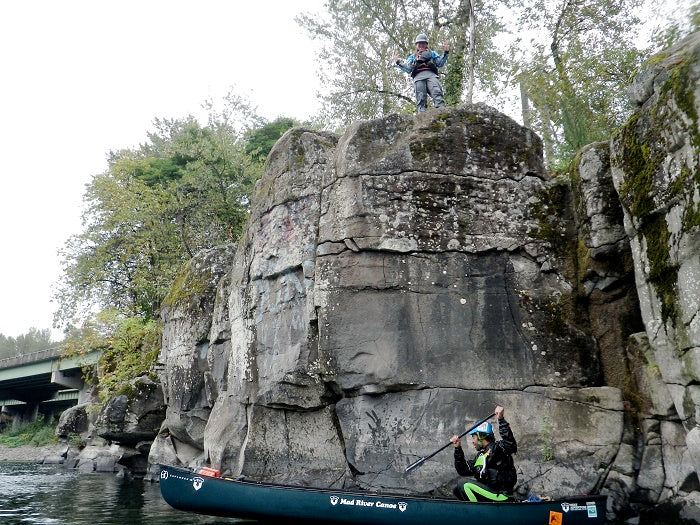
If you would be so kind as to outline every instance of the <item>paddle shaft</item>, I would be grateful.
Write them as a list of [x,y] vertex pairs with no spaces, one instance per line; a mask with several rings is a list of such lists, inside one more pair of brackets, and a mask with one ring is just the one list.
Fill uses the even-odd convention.
[[[418,460],[412,464],[408,466],[405,470],[405,474],[406,473],[416,468],[426,461],[434,456],[451,445],[453,444],[449,442],[431,454],[427,456],[422,457]],[[476,428],[483,423],[495,416],[495,413],[491,413],[491,414],[481,420],[477,422],[471,427],[458,436],[460,439]]]

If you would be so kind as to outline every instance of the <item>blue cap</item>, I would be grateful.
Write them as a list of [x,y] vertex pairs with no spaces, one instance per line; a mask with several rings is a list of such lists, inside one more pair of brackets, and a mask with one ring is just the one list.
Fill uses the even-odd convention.
[[493,435],[494,434],[493,429],[491,424],[487,422],[484,422],[472,430],[468,432],[469,436],[477,433],[484,434],[489,434]]

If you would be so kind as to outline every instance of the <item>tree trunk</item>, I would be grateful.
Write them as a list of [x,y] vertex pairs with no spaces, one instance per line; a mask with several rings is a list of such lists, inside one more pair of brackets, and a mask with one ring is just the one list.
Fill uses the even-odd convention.
[[560,50],[560,32],[563,25],[563,21],[569,6],[568,0],[563,5],[553,33],[550,48],[562,93],[561,104],[561,123],[563,128],[565,141],[575,150],[579,149],[588,143],[586,128],[587,128],[587,109],[585,105],[577,96],[568,75],[565,63]]
[[471,0],[467,0],[469,5],[469,45],[467,63],[467,76],[466,95],[465,100],[468,104],[472,103],[473,96],[475,65],[474,61],[475,53],[475,17],[473,1]]
[[530,128],[532,127],[532,118],[531,111],[529,103],[529,98],[525,88],[524,83],[520,80],[519,84],[521,100],[521,112],[524,126]]
[[[465,80],[465,69],[467,76],[467,102],[471,104],[473,84],[473,28],[472,20],[473,8],[471,0],[461,0],[455,18],[456,32],[457,38],[451,44],[450,53],[445,80],[445,100],[448,105],[455,105],[461,102]],[[469,48],[467,41],[467,32],[469,32]]]

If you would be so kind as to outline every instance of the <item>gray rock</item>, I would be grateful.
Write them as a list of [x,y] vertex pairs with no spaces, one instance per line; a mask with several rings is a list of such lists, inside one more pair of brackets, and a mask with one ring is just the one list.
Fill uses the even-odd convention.
[[125,445],[132,446],[141,441],[154,439],[164,418],[165,410],[163,395],[160,384],[144,376],[136,379],[130,385],[131,391],[129,395],[120,395],[110,400],[100,414],[95,423],[95,433],[104,439]]
[[[160,376],[164,399],[165,421],[161,418],[150,439],[163,430],[185,446],[203,450],[204,430],[215,398],[221,390],[225,390],[225,360],[220,369],[214,368],[214,376],[209,363],[215,360],[212,354],[221,356],[221,348],[227,348],[230,331],[222,327],[228,315],[220,306],[215,312],[215,301],[223,291],[220,286],[223,275],[230,269],[230,258],[236,246],[222,246],[198,253],[181,273],[163,311],[164,327],[162,351],[159,360],[164,366]],[[217,326],[213,339],[208,338],[216,311]]]
[[624,230],[622,209],[617,198],[610,169],[610,150],[608,142],[592,144],[584,147],[580,154],[580,158],[577,172],[580,182],[579,186],[580,196],[580,217],[579,230],[583,237],[583,241],[590,249],[592,259],[601,259],[609,255],[615,255],[629,250],[629,241]]
[[73,435],[78,435],[87,432],[89,427],[89,420],[87,412],[89,404],[79,404],[62,412],[55,431],[56,435],[60,438],[67,438]]
[[[617,419],[602,440],[596,438],[565,452],[578,437],[553,437],[549,446],[571,464],[562,470],[580,470],[586,462],[597,462],[593,475],[584,478],[571,471],[571,486],[591,486],[597,482],[598,462],[609,462],[621,431],[619,390],[578,389],[598,383],[600,371],[595,340],[577,327],[562,309],[573,288],[563,270],[565,263],[559,244],[569,240],[558,202],[561,185],[545,181],[540,142],[534,134],[487,106],[477,105],[412,117],[393,117],[354,124],[341,138],[298,128],[287,133],[273,149],[251,210],[251,221],[231,263],[231,272],[207,289],[212,319],[209,336],[183,322],[189,308],[174,302],[165,318],[163,383],[169,412],[161,431],[170,433],[170,442],[157,437],[151,452],[151,462],[168,457],[186,465],[207,463],[231,474],[290,482],[431,490],[449,485],[455,473],[440,462],[407,479],[402,474],[410,458],[446,439],[470,417],[494,407],[493,385],[519,395],[506,395],[514,413],[536,410],[543,399],[567,406],[580,422],[591,424],[588,404],[603,403]],[[421,433],[418,424],[427,397],[453,405],[447,414],[435,404],[433,417],[419,425],[431,429],[443,424],[442,432]],[[210,341],[205,361],[196,346],[202,339]],[[541,231],[543,218],[553,223],[555,235]],[[410,443],[395,442],[400,431],[414,436]],[[537,390],[536,384],[552,384],[552,391]],[[534,473],[537,467],[524,463],[524,473]],[[468,401],[474,395],[484,400],[480,406]],[[438,464],[442,474],[427,476]],[[607,428],[596,418],[596,428]]]
[[700,448],[697,427],[699,397],[697,391],[700,337],[700,234],[697,212],[700,195],[697,175],[700,169],[698,115],[700,108],[700,33],[696,33],[654,59],[651,65],[637,76],[632,85],[633,100],[640,106],[627,124],[611,141],[611,169],[614,183],[623,207],[625,228],[631,244],[640,307],[647,341],[635,354],[644,360],[646,367],[637,368],[636,379],[643,396],[648,395],[650,403],[641,405],[648,414],[662,419],[661,433],[646,433],[637,483],[639,490],[636,496],[640,501],[659,502],[660,508],[676,508],[679,501],[692,501],[683,495],[689,491],[697,497]]

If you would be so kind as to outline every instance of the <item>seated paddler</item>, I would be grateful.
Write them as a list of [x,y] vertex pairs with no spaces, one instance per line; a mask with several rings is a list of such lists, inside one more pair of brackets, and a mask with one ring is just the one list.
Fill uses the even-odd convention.
[[492,425],[486,421],[469,432],[476,454],[473,459],[466,460],[459,436],[454,435],[450,440],[454,447],[454,461],[457,472],[462,476],[475,478],[473,480],[461,481],[454,489],[455,495],[461,500],[473,502],[499,502],[512,500],[513,489],[517,480],[517,476],[512,456],[517,452],[517,444],[510,427],[509,423],[505,420],[503,407],[497,406],[494,411],[498,421],[498,430],[500,439],[496,441]]

